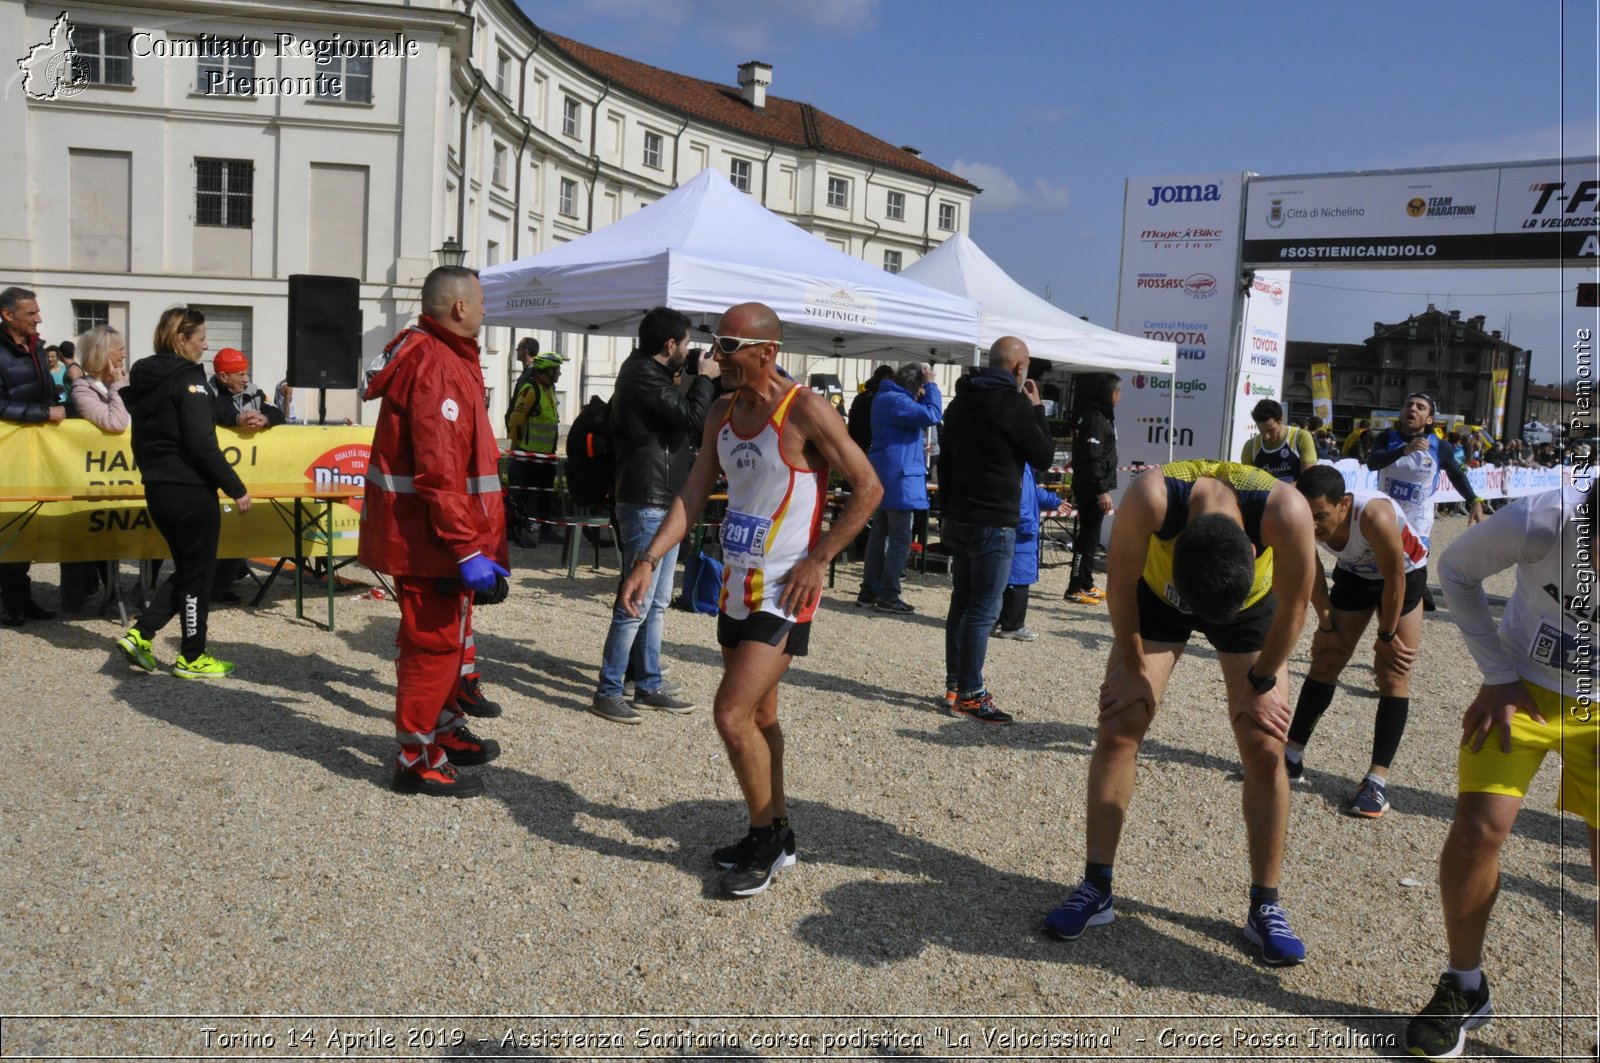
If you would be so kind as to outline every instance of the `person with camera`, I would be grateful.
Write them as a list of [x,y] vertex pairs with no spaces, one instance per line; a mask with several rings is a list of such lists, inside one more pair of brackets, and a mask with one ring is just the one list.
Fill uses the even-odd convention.
[[395,721],[399,750],[392,783],[397,791],[464,798],[482,793],[481,779],[458,773],[457,767],[488,763],[500,754],[498,742],[479,738],[464,726],[456,695],[470,636],[474,593],[498,593],[508,572],[505,521],[498,470],[499,448],[485,410],[477,339],[484,312],[482,289],[475,270],[452,266],[435,268],[424,282],[419,322],[390,343],[385,366],[370,380],[364,396],[382,400],[375,428],[362,517],[359,560],[373,570],[394,576],[400,608]]
[[[638,346],[621,367],[609,409],[609,425],[616,453],[616,517],[623,544],[623,571],[628,573],[658,531],[672,501],[685,482],[694,457],[694,440],[703,430],[706,415],[714,399],[721,366],[713,359],[699,359],[685,393],[680,393],[673,378],[688,363],[690,319],[668,307],[657,307],[644,316],[639,327]],[[683,690],[661,676],[660,653],[667,606],[670,602],[679,545],[674,544],[657,559],[645,597],[645,614],[636,617],[616,603],[603,649],[599,682],[591,707],[592,713],[615,723],[636,724],[642,720],[636,706],[679,714],[692,711],[694,704],[679,697]],[[634,706],[624,701],[623,681],[631,675],[635,682]]]

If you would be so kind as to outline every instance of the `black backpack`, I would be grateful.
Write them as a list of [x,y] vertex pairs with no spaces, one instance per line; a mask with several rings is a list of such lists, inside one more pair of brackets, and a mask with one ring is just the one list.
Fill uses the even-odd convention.
[[609,405],[606,399],[596,396],[591,398],[569,429],[566,444],[568,492],[577,505],[585,507],[602,507],[611,505],[615,486],[615,449],[609,428]]

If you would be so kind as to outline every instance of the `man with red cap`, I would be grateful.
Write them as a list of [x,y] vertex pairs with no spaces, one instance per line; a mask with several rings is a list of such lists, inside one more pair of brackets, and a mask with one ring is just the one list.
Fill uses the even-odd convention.
[[285,416],[282,410],[268,402],[263,392],[258,389],[250,391],[250,365],[242,351],[231,347],[219,350],[213,359],[214,374],[208,383],[211,391],[214,421],[219,426],[235,427],[246,430],[267,428],[285,423]]
[[383,400],[376,423],[363,510],[359,558],[368,568],[394,576],[401,610],[395,722],[400,747],[393,783],[398,791],[467,798],[482,793],[482,781],[455,769],[492,761],[501,751],[496,741],[478,738],[465,727],[456,700],[475,592],[491,592],[508,574],[504,513],[498,469],[499,449],[482,401],[484,390],[476,339],[484,315],[483,294],[476,272],[462,267],[439,267],[429,274],[422,289],[422,316],[385,349],[385,364],[369,381],[364,397]]

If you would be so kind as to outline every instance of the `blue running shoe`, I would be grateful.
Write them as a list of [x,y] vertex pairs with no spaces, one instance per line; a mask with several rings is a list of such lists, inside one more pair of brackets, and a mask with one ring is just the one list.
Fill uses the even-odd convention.
[[1114,920],[1113,895],[1109,889],[1103,889],[1086,880],[1076,888],[1067,901],[1049,913],[1045,920],[1045,927],[1064,940],[1075,940],[1082,936],[1088,927],[1108,924]]
[[1261,948],[1263,961],[1271,966],[1296,965],[1304,962],[1306,955],[1304,944],[1290,928],[1285,911],[1277,901],[1258,904],[1252,908],[1243,929],[1243,935],[1249,942]]

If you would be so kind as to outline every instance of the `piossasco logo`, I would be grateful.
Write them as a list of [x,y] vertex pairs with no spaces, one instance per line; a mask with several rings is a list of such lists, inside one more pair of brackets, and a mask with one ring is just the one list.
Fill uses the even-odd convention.
[[79,58],[74,39],[74,27],[67,13],[62,12],[52,25],[49,40],[31,46],[17,64],[22,73],[22,90],[29,98],[44,101],[54,101],[78,95],[88,87],[89,79],[79,65]]

